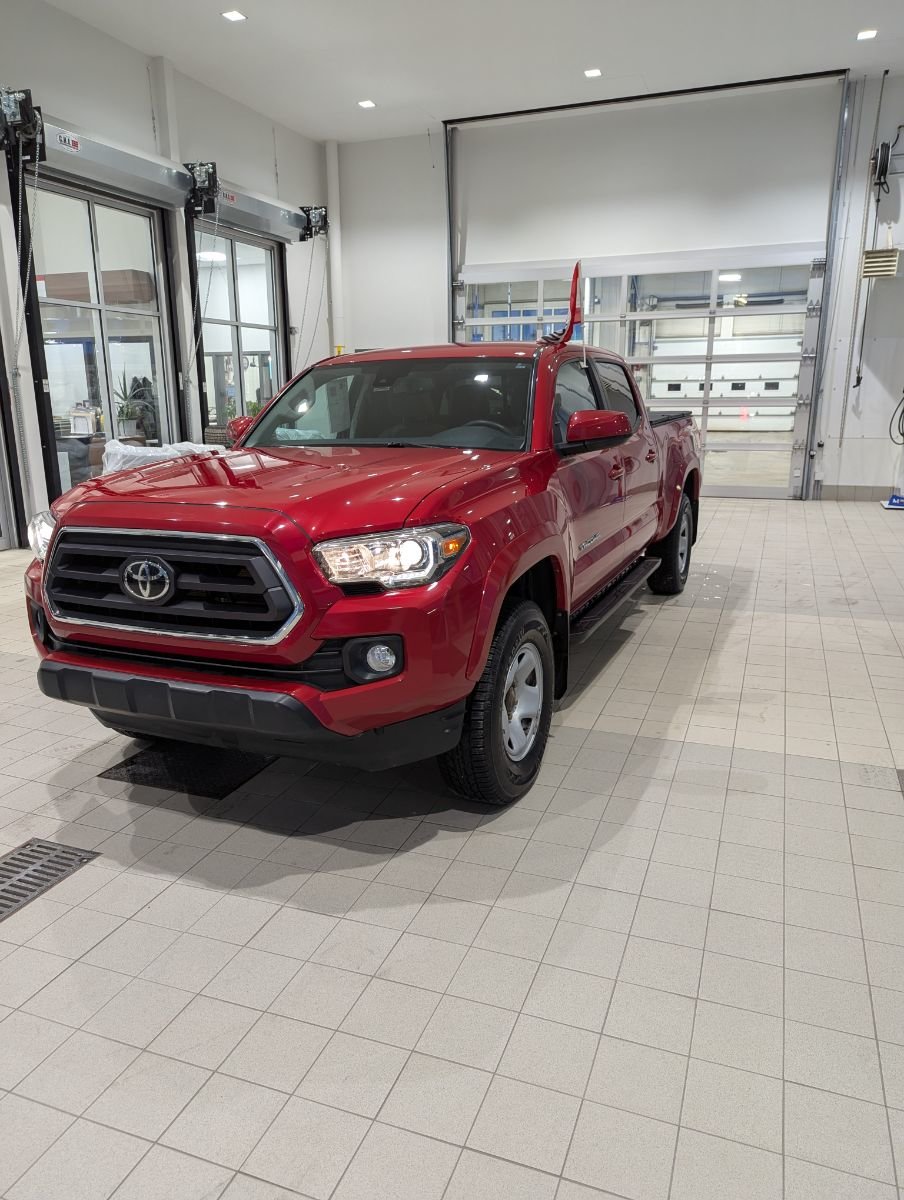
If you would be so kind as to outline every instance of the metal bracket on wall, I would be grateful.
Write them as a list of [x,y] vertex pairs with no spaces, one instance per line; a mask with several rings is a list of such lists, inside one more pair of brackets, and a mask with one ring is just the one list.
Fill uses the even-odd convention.
[[329,226],[327,210],[325,206],[302,206],[301,211],[307,219],[307,226],[300,236],[300,241],[306,241],[318,235],[327,233]]
[[213,215],[216,209],[216,201],[220,190],[216,162],[193,162],[183,164],[191,175],[193,183],[192,189],[187,202],[195,217],[200,217]]
[[40,107],[33,105],[31,89],[16,89],[0,87],[0,143],[5,144],[14,140],[18,141],[22,163],[30,166],[46,160],[46,139],[40,136],[43,121]]

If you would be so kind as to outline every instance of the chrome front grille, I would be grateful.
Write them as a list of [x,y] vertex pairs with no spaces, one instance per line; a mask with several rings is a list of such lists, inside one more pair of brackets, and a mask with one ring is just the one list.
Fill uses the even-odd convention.
[[[56,539],[45,572],[45,594],[51,613],[59,619],[98,627],[135,630],[183,637],[264,643],[278,641],[302,613],[302,603],[272,551],[257,539],[207,535],[95,529],[64,528]],[[171,585],[162,600],[141,594],[141,572],[130,567],[140,566],[146,557],[156,569],[161,566],[171,575]]]

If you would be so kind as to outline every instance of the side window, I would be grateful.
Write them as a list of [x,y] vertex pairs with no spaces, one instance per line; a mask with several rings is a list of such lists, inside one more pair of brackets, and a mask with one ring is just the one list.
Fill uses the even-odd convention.
[[594,367],[606,399],[606,407],[611,410],[624,412],[633,426],[637,423],[639,416],[638,408],[625,371],[619,364],[594,360]]
[[559,368],[556,378],[553,421],[554,425],[554,439],[557,444],[564,443],[569,418],[572,413],[587,409],[596,409],[598,405],[587,371],[579,361],[574,360],[565,363]]

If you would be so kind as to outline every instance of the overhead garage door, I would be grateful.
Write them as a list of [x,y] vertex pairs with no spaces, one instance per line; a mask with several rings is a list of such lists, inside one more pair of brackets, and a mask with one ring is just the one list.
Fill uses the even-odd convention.
[[784,496],[800,494],[800,471],[808,417],[807,370],[816,336],[841,95],[838,77],[520,118],[463,123],[451,131],[454,309],[457,341],[532,339],[563,324],[572,263],[583,260],[585,326],[576,328],[575,337],[619,352],[628,359],[651,408],[690,407],[699,420],[706,445],[706,490],[713,494]]

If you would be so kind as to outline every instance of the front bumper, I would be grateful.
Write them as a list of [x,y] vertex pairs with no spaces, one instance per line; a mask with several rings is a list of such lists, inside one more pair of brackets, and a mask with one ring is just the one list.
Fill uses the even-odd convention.
[[435,712],[380,726],[352,737],[326,729],[307,706],[296,697],[281,692],[231,686],[221,687],[68,664],[45,659],[38,669],[38,684],[46,696],[91,708],[103,723],[138,734],[271,754],[316,758],[369,770],[388,769],[441,754],[455,746],[460,739],[465,709],[464,700]]

